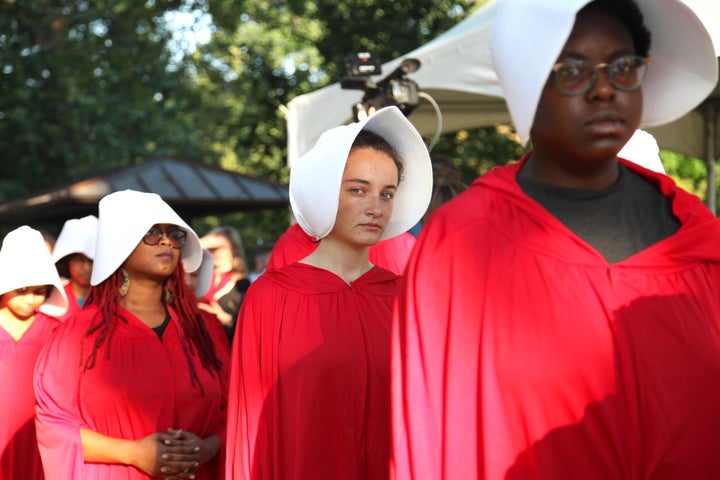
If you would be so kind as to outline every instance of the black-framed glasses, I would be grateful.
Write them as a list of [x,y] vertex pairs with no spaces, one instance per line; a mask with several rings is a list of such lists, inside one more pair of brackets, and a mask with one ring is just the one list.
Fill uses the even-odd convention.
[[637,56],[622,56],[609,63],[595,63],[582,59],[569,59],[557,63],[553,66],[552,71],[557,87],[565,95],[580,95],[589,91],[596,83],[600,69],[606,69],[606,75],[610,84],[616,89],[622,91],[631,91],[640,87],[647,73],[647,67],[650,62],[648,58]]
[[187,237],[187,232],[181,229],[175,228],[170,229],[166,232],[157,227],[153,227],[141,238],[146,245],[154,246],[158,244],[163,236],[167,238],[172,248],[180,249],[185,244]]

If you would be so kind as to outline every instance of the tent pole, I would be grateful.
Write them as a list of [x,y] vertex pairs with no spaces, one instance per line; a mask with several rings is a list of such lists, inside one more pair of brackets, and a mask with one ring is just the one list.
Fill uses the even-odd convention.
[[705,161],[707,168],[707,197],[706,202],[713,214],[717,215],[716,161],[719,154],[716,141],[717,121],[717,113],[714,102],[707,102],[704,109],[705,123],[705,137],[706,141],[705,148],[705,152],[706,156]]

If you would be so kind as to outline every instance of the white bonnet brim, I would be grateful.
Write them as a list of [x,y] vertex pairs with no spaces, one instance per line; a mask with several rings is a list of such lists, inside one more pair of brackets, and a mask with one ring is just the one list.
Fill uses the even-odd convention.
[[432,168],[427,148],[420,134],[397,107],[392,106],[381,109],[363,121],[332,128],[321,135],[316,144],[295,163],[290,173],[289,198],[294,215],[302,229],[309,235],[317,239],[324,238],[332,231],[337,214],[342,177],[351,147],[360,130],[372,131],[383,137],[399,155],[403,166],[403,175],[394,198],[392,215],[381,239],[391,238],[408,230],[420,220],[429,205],[432,191]]
[[187,239],[180,251],[186,271],[194,271],[199,267],[202,259],[202,249],[197,235],[189,225],[157,194],[130,190],[123,190],[104,196],[99,203],[99,218],[94,261],[91,282],[93,286],[102,282],[118,269],[138,245],[147,231],[155,224],[170,224],[178,226],[187,232]]
[[68,300],[62,282],[50,253],[40,232],[28,226],[22,226],[7,234],[3,241],[0,251],[0,295],[19,288],[43,285],[50,285],[55,288],[48,295],[44,303],[39,307],[40,311],[50,316],[57,317],[63,315],[68,307]]
[[212,254],[208,249],[202,249],[202,262],[197,270],[198,278],[198,282],[194,290],[194,292],[198,298],[203,297],[208,291],[212,283],[214,268],[214,262]]
[[65,222],[61,231],[55,243],[52,254],[53,261],[57,263],[58,261],[71,254],[80,253],[92,260],[95,255],[95,248],[98,224],[98,218],[92,214],[78,219],[70,219]]
[[[504,92],[504,96],[521,142],[525,144],[528,139],[541,93],[553,66],[572,30],[576,14],[591,0],[498,0],[490,43],[492,61]],[[646,127],[668,123],[688,113],[710,94],[716,85],[718,76],[716,56],[711,38],[705,27],[692,10],[680,0],[635,0],[644,17],[644,23],[651,33],[650,64],[642,87],[644,102],[641,126]]]
[[660,149],[654,136],[644,130],[638,129],[617,155],[619,157],[625,159],[650,170],[660,173],[666,173],[659,154]]

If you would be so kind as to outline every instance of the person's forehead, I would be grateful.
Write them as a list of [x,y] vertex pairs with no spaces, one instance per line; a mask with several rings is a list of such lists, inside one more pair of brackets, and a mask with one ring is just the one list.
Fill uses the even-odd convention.
[[596,46],[607,46],[608,41],[613,41],[621,43],[625,46],[633,47],[633,38],[631,33],[627,26],[614,16],[606,12],[591,11],[578,14],[572,29],[565,43],[565,49],[581,40],[590,36],[603,37],[602,44]]

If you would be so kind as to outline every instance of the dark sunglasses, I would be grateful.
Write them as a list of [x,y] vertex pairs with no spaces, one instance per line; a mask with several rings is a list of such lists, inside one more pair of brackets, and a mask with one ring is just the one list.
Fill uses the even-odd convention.
[[187,232],[181,229],[175,228],[171,229],[166,232],[157,227],[152,227],[143,237],[142,239],[145,244],[152,246],[158,245],[163,236],[167,238],[172,248],[179,249],[185,244],[187,237]]

